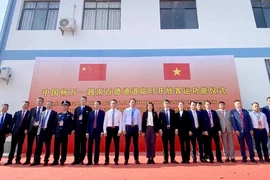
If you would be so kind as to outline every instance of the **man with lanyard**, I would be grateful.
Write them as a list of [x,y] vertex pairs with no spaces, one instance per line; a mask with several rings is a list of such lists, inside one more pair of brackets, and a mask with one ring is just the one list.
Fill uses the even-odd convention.
[[135,164],[140,164],[139,159],[139,158],[138,137],[141,132],[141,121],[140,110],[137,108],[135,108],[136,100],[133,98],[129,100],[130,107],[125,109],[123,115],[123,132],[125,135],[125,154],[124,152],[125,160],[124,165],[128,165],[129,155],[129,151],[131,138],[133,139],[134,153]]
[[[264,113],[260,112],[260,108],[258,103],[257,102],[253,102],[252,105],[253,112],[252,110],[249,114],[250,115],[253,127],[254,134],[255,144],[259,159],[260,162],[265,162],[263,161],[270,162],[268,154],[268,149],[267,145],[269,133],[269,128],[266,116]],[[263,160],[262,153],[262,152],[261,145],[263,149],[264,158]]]

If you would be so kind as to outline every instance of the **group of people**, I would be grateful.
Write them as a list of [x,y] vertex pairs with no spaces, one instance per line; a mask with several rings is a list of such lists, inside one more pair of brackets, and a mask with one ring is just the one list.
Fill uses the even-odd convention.
[[[163,104],[164,108],[158,113],[154,110],[154,104],[150,102],[146,104],[146,111],[141,114],[140,110],[136,106],[136,101],[133,97],[129,102],[130,107],[125,109],[123,113],[117,109],[117,102],[114,98],[110,104],[111,109],[106,112],[100,109],[101,101],[94,101],[94,109],[87,105],[87,97],[82,96],[80,100],[80,105],[75,109],[73,115],[69,110],[70,102],[66,100],[62,101],[62,112],[58,113],[52,109],[54,102],[48,101],[43,107],[44,99],[40,96],[36,102],[36,106],[28,111],[29,101],[24,101],[22,105],[22,110],[17,111],[13,116],[7,112],[10,105],[6,104],[1,105],[0,122],[0,162],[3,155],[4,145],[6,137],[11,136],[11,146],[7,162],[3,165],[11,165],[14,158],[15,149],[17,145],[16,164],[21,164],[21,154],[25,136],[27,136],[27,144],[26,161],[22,164],[34,166],[40,165],[43,144],[45,144],[46,150],[44,158],[44,166],[48,165],[50,154],[51,141],[54,136],[54,149],[52,166],[57,165],[64,165],[66,160],[69,135],[74,134],[74,160],[71,165],[79,164],[84,165],[84,161],[86,154],[86,143],[88,138],[87,165],[99,165],[100,147],[101,136],[105,136],[105,161],[104,166],[110,164],[109,153],[112,139],[113,139],[115,153],[114,164],[118,166],[120,137],[121,133],[125,136],[124,165],[128,165],[131,139],[133,140],[135,164],[140,164],[139,157],[139,146],[138,144],[139,136],[145,137],[147,164],[154,164],[156,137],[161,136],[163,145],[164,157],[163,164],[170,163],[179,164],[175,159],[175,136],[179,137],[181,149],[182,163],[190,163],[190,151],[192,154],[193,163],[197,163],[196,148],[198,143],[199,155],[200,161],[206,163],[208,162],[213,163],[214,159],[212,148],[212,140],[214,141],[216,150],[216,159],[218,163],[223,163],[220,145],[221,138],[225,157],[225,162],[235,162],[234,133],[237,135],[243,163],[247,162],[245,142],[248,146],[250,162],[256,163],[253,145],[252,137],[254,137],[256,148],[260,162],[270,162],[267,145],[269,133],[270,119],[270,97],[267,98],[267,105],[261,111],[258,102],[252,103],[252,111],[250,112],[242,108],[241,100],[234,100],[235,109],[230,111],[225,109],[225,102],[219,101],[219,110],[211,110],[211,101],[205,101],[203,110],[201,102],[190,101],[190,110],[185,110],[183,101],[178,103],[178,113],[171,109],[169,100],[164,100]],[[33,163],[31,164],[32,149],[35,139],[36,144]],[[168,152],[168,144],[170,147],[170,152]],[[190,149],[190,143],[192,147],[192,151]]]

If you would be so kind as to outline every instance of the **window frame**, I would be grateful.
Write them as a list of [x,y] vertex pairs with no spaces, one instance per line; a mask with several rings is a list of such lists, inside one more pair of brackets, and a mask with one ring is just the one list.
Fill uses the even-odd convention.
[[[36,10],[46,10],[46,16],[44,29],[40,29],[42,30],[46,30],[46,26],[48,17],[48,14],[49,10],[58,10],[58,14],[59,16],[60,5],[60,1],[56,0],[47,0],[49,1],[44,0],[40,1],[38,0],[32,1],[28,0],[23,2],[23,7],[21,13],[20,21],[19,23],[18,30],[22,30],[21,29],[23,18],[25,11],[30,10],[34,10],[34,16],[33,16],[34,18],[36,14]],[[47,2],[49,3],[47,8],[37,8],[37,3],[39,2]],[[26,8],[24,7],[26,2],[32,2],[36,3],[35,6],[35,8]],[[50,3],[52,2],[59,2],[59,7],[57,8],[50,8]],[[33,30],[33,26],[34,22],[33,24],[34,20],[31,25],[31,29],[28,29],[25,31],[29,30]],[[55,31],[57,29],[56,27]]]
[[[250,0],[253,13],[255,24],[256,24],[256,28],[270,28],[270,24],[268,27],[267,23],[264,11],[265,9],[269,9],[270,11],[270,6],[268,7],[263,7],[262,4],[262,0],[259,0],[259,4],[261,5],[257,6],[254,6],[252,2],[252,0]],[[255,16],[254,9],[260,9],[262,12],[264,21],[265,27],[258,27],[257,24]],[[270,1],[269,2],[270,4]]]

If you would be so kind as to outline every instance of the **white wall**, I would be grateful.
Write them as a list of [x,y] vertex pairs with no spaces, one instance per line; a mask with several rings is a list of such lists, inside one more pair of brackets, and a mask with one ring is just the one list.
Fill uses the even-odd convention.
[[76,4],[76,17],[78,28],[74,37],[69,34],[62,36],[59,30],[49,31],[17,31],[23,2],[23,0],[18,0],[17,3],[6,50],[37,50],[60,49],[157,49],[202,48],[258,47],[270,47],[270,29],[260,29],[256,28],[252,10],[250,0],[197,0],[197,6],[199,25],[199,29],[167,30],[160,30],[159,0],[122,0],[121,23],[121,30],[80,30],[82,23],[83,6],[84,0],[61,0],[59,18],[72,17],[73,5]]
[[255,101],[259,103],[261,107],[265,105],[266,105],[266,98],[270,96],[270,84],[268,76],[266,69],[265,62],[264,58],[236,58],[235,61],[238,78],[238,81],[240,90],[241,98],[243,102],[244,107],[247,108],[251,109],[251,103]]
[[23,101],[28,100],[32,78],[34,66],[35,61],[29,60],[25,61],[17,60],[13,60],[9,61],[2,61],[1,67],[2,66],[6,66],[11,67],[12,73],[11,80],[10,78],[9,84],[7,84],[2,80],[0,78],[0,104],[6,103],[10,104],[9,113],[13,113],[21,109],[21,106]]

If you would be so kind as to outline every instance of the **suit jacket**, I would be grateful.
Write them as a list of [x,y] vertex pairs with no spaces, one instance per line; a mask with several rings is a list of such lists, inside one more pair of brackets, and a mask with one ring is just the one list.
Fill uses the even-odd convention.
[[[82,134],[86,135],[86,130],[89,114],[92,110],[93,109],[89,106],[85,106],[84,110],[82,111],[84,112],[81,112],[81,106],[78,106],[74,111],[74,115],[73,130],[75,130],[75,136]],[[82,120],[79,120],[79,118],[82,113],[82,117]]]
[[[153,122],[154,130],[157,134],[159,130],[160,130],[161,126],[157,113],[153,111],[152,114],[153,118]],[[143,112],[142,119],[142,132],[144,133],[146,132],[147,124],[148,115],[148,111],[144,111],[146,112]]]
[[5,114],[4,122],[2,127],[2,131],[1,129],[0,132],[4,132],[6,134],[10,133],[9,132],[9,128],[12,121],[12,115],[8,113]]
[[[191,124],[192,130],[192,132],[194,132],[196,128],[195,126],[195,122],[192,111],[190,110],[188,110],[190,117]],[[202,120],[201,113],[202,115],[201,111],[198,111],[196,110],[198,121],[199,128],[198,126],[198,128],[201,132],[202,128]]]
[[[54,129],[53,133],[54,132],[55,137],[67,136],[71,134],[73,122],[73,114],[69,112],[65,113],[58,113],[57,116],[55,123]],[[60,126],[60,121],[63,121],[63,126]]]
[[[105,112],[102,110],[98,110],[97,120],[96,125],[96,129],[99,134],[103,132],[103,125],[105,116]],[[93,129],[95,118],[95,111],[91,111],[89,114],[88,119],[86,131],[87,134],[88,132],[90,136],[93,132],[94,128]]]
[[[37,107],[35,107],[31,109],[28,116],[27,123],[25,130],[28,130],[30,133],[32,129],[33,128],[35,119],[36,119],[36,115]],[[43,105],[42,110],[42,112],[46,110],[46,109]],[[40,119],[41,121],[41,118]]]
[[[242,121],[239,113],[237,109],[233,109],[232,111],[231,109],[231,120],[233,127],[234,131],[238,131],[242,133],[243,133],[244,129],[242,125]],[[254,129],[253,128],[253,127],[251,119],[249,114],[247,110],[243,109],[242,108],[242,113],[244,118],[244,122],[246,131],[248,131],[248,132]]]
[[[159,116],[159,120],[161,124],[161,128],[163,132],[163,133],[167,131],[164,130],[167,130],[167,126],[166,117],[165,111],[164,109],[160,111]],[[176,127],[176,123],[175,112],[174,110],[170,109],[170,117],[169,115],[170,120],[169,118],[170,124],[169,124],[170,126],[170,130],[175,131]]]
[[[48,135],[52,135],[54,130],[54,127],[57,115],[57,112],[53,110],[51,110],[50,116],[49,116],[46,129],[46,133],[48,133]],[[41,121],[38,128],[37,135],[39,135],[41,130],[42,122],[45,115],[45,112],[47,111],[43,111],[41,117]]]
[[15,112],[14,116],[13,116],[11,124],[9,129],[9,133],[13,134],[11,135],[16,135],[19,131],[20,127],[21,128],[23,129],[23,133],[27,126],[27,119],[29,114],[29,110],[26,110],[25,115],[24,113],[24,117],[21,123],[22,110],[19,111]]
[[217,109],[219,110],[216,110],[218,117],[219,117],[221,129],[224,134],[226,128],[227,132],[232,133],[233,131],[232,125],[230,117],[230,111],[226,110],[224,110],[225,114],[225,117],[224,117],[221,109]]
[[210,132],[212,130],[215,132],[221,131],[220,121],[218,116],[216,112],[217,111],[211,110],[213,122],[213,127],[211,127],[211,123],[207,110],[203,110],[205,111],[202,111],[202,131],[206,131]]
[[184,110],[182,114],[182,116],[180,116],[180,112],[177,112],[176,115],[176,129],[178,129],[178,134],[181,135],[188,135],[189,131],[192,131],[192,124],[189,112],[185,110]]
[[262,108],[262,112],[266,115],[267,119],[267,121],[270,129],[270,110],[269,106],[266,106]]

